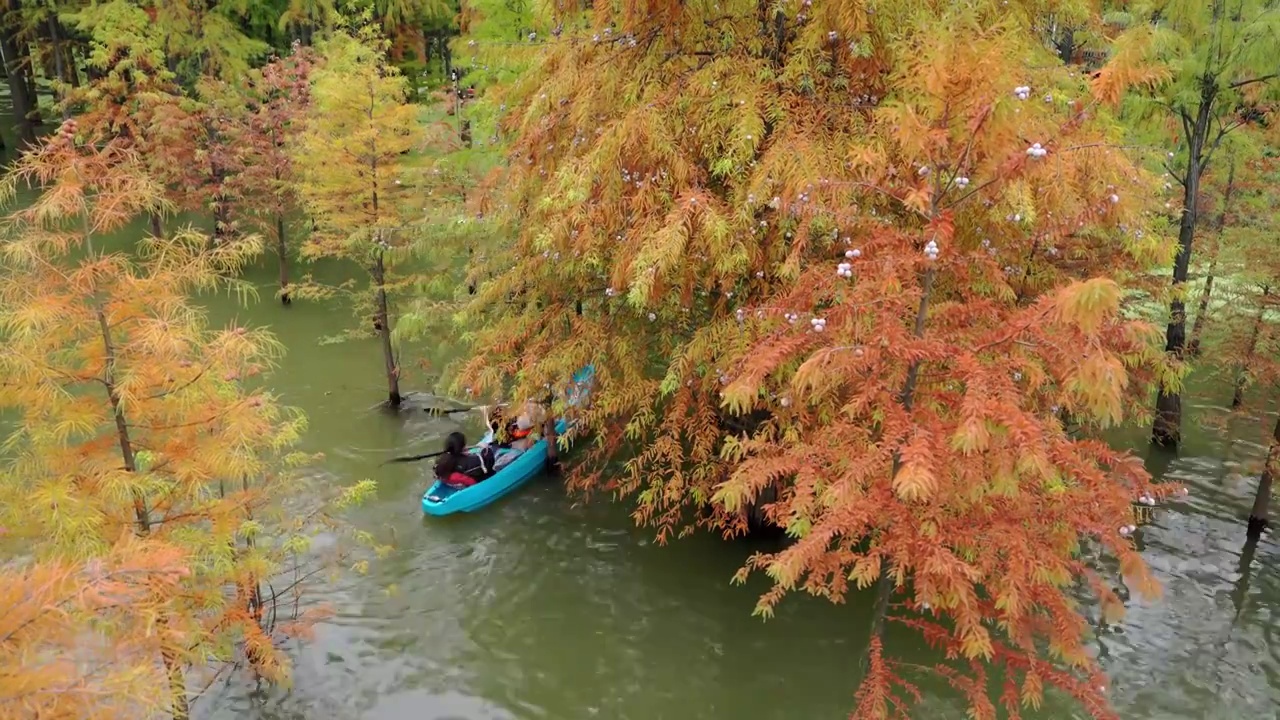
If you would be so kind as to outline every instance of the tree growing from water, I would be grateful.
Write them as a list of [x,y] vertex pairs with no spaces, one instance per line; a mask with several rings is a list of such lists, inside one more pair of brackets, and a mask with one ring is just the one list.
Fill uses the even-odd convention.
[[[1197,3],[1174,3],[1124,8],[1131,28],[1117,38],[1115,58],[1103,72],[1103,81],[1115,92],[1107,92],[1108,99],[1121,100],[1120,88],[1138,83],[1152,88],[1145,94],[1128,93],[1128,114],[1143,138],[1167,149],[1161,164],[1181,190],[1178,225],[1178,252],[1174,260],[1165,348],[1176,365],[1161,380],[1152,432],[1154,444],[1173,447],[1181,441],[1181,381],[1187,369],[1180,367],[1187,350],[1187,283],[1198,233],[1202,230],[1200,207],[1203,177],[1208,169],[1221,162],[1223,141],[1234,132],[1261,119],[1259,102],[1273,97],[1280,85],[1275,58],[1280,49],[1280,12],[1270,0],[1211,0]],[[1154,72],[1144,61],[1154,59],[1161,64]]]
[[246,89],[248,108],[243,123],[234,130],[232,142],[240,157],[238,174],[231,180],[237,196],[241,197],[253,224],[264,235],[269,237],[277,255],[280,299],[284,305],[290,304],[288,258],[300,243],[290,231],[300,223],[297,217],[301,202],[298,196],[296,171],[290,151],[304,130],[311,100],[309,76],[314,59],[311,50],[296,45],[289,56],[275,59],[249,76]]
[[[174,545],[191,560],[179,595],[168,599],[145,643],[166,674],[168,707],[174,717],[187,718],[194,686],[187,675],[219,671],[241,653],[255,672],[272,681],[288,681],[288,661],[276,644],[282,633],[304,632],[316,617],[310,610],[295,618],[277,617],[307,585],[298,579],[279,584],[281,572],[307,574],[316,560],[305,553],[308,537],[335,522],[323,490],[314,508],[286,510],[283,502],[317,492],[292,467],[308,459],[289,450],[306,424],[302,415],[279,405],[270,393],[245,384],[271,367],[281,347],[267,332],[236,327],[214,332],[187,294],[220,289],[243,293],[250,288],[230,279],[261,247],[255,237],[210,249],[204,236],[187,230],[139,241],[135,256],[111,251],[106,243],[135,219],[164,205],[163,193],[128,135],[83,129],[68,120],[58,133],[21,158],[4,179],[7,199],[20,184],[44,190],[33,203],[7,216],[0,280],[0,408],[16,413],[20,423],[5,443],[13,458],[5,467],[6,523],[40,561],[82,563],[104,556],[125,535]],[[340,505],[359,500],[372,489],[366,481],[333,498]]]
[[[361,324],[348,335],[363,336],[371,327],[381,343],[389,407],[401,405],[401,368],[391,336],[395,318],[393,296],[412,284],[413,277],[397,273],[397,263],[408,256],[423,218],[423,198],[413,187],[416,174],[410,153],[417,145],[417,108],[406,101],[406,80],[385,61],[386,42],[369,24],[354,30],[340,30],[317,45],[318,62],[311,75],[313,101],[307,128],[291,151],[299,176],[298,191],[315,226],[303,249],[304,256],[341,258],[353,261],[369,274],[369,287],[349,291]],[[296,287],[294,296],[324,292],[312,282]]]
[[1241,160],[1243,148],[1228,149],[1228,157],[1218,173],[1207,173],[1203,181],[1207,191],[1201,195],[1202,204],[1209,196],[1214,199],[1213,218],[1209,234],[1204,243],[1208,260],[1196,305],[1186,350],[1192,357],[1199,356],[1202,337],[1217,299],[1213,294],[1214,286],[1224,270],[1230,272],[1231,268],[1222,266],[1223,256],[1232,254],[1227,226],[1235,223],[1237,216],[1231,213],[1238,208],[1240,196],[1248,182],[1244,172],[1237,172],[1247,167]]
[[1217,263],[1228,283],[1219,293],[1223,299],[1212,312],[1212,323],[1204,333],[1204,344],[1215,364],[1211,374],[1222,377],[1231,388],[1230,411],[1219,418],[1256,426],[1269,449],[1258,469],[1259,482],[1248,519],[1248,537],[1255,541],[1267,525],[1274,478],[1280,468],[1280,425],[1269,414],[1280,389],[1280,332],[1276,312],[1280,305],[1280,249],[1275,240],[1278,229],[1275,214],[1280,168],[1280,158],[1275,157],[1273,125],[1263,132],[1241,131],[1227,163],[1231,184],[1230,213],[1218,233]]
[[[703,525],[731,535],[744,531],[749,506],[795,538],[789,549],[752,558],[743,572],[765,571],[775,583],[757,609],[767,616],[786,593],[801,590],[841,602],[856,589],[871,590],[875,609],[856,716],[905,716],[916,687],[882,645],[886,621],[912,625],[946,654],[936,671],[963,694],[976,718],[1038,705],[1048,684],[1065,690],[1094,717],[1111,717],[1099,668],[1082,646],[1086,625],[1067,589],[1073,578],[1084,578],[1109,617],[1123,610],[1109,583],[1081,559],[1080,547],[1093,544],[1115,556],[1128,584],[1147,594],[1159,591],[1131,543],[1135,509],[1176,489],[1153,487],[1140,461],[1086,435],[1141,410],[1160,361],[1156,328],[1119,312],[1124,291],[1149,292],[1147,269],[1173,255],[1146,206],[1159,184],[1123,154],[1115,125],[1084,83],[1039,43],[1030,27],[1040,5],[995,1],[937,8],[916,3],[760,5],[742,2],[709,7],[670,3],[598,7],[584,36],[564,30],[511,96],[505,127],[515,136],[510,166],[487,209],[517,241],[480,268],[494,275],[460,319],[475,328],[473,357],[458,370],[457,388],[483,394],[512,383],[519,397],[538,398],[583,364],[595,364],[597,387],[575,430],[597,435],[591,451],[569,477],[571,488],[635,499],[637,521],[655,524],[662,539]],[[1086,426],[1083,439],[1063,430],[1066,415]]]

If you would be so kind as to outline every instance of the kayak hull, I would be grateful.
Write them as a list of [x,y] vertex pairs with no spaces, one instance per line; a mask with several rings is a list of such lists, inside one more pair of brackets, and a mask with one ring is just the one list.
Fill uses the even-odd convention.
[[[498,449],[496,453],[501,468],[492,476],[466,488],[457,489],[446,486],[437,479],[423,495],[421,503],[424,514],[435,516],[442,516],[479,510],[509,494],[543,472],[547,465],[547,440],[543,438],[534,443],[530,448],[503,465],[504,456],[517,452],[510,449]],[[571,398],[571,404],[576,404],[584,395],[593,372],[590,366],[575,374],[573,381],[577,397]],[[563,417],[556,421],[557,437],[564,434],[572,427]],[[475,448],[469,452],[476,453],[481,449]]]

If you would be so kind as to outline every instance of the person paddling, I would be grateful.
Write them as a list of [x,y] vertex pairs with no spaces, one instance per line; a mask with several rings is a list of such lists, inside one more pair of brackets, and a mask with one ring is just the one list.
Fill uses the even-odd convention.
[[445,452],[437,460],[435,466],[435,475],[443,484],[456,489],[469,487],[491,476],[495,468],[495,452],[492,446],[485,446],[477,453],[471,453],[467,451],[465,436],[460,432],[455,431],[446,438],[444,448]]

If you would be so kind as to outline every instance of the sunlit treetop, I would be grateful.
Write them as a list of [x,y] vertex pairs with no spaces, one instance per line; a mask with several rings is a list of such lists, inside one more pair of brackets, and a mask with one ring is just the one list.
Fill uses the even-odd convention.
[[360,259],[405,244],[409,226],[422,217],[421,203],[411,192],[415,171],[407,166],[406,153],[416,148],[421,137],[416,125],[417,109],[406,101],[406,79],[381,59],[387,42],[369,26],[337,31],[316,46],[320,60],[310,74],[312,103],[310,109],[311,121],[297,140],[293,155],[301,178],[300,191],[318,226],[307,244],[318,253],[347,254]]
[[[598,386],[578,428],[595,438],[569,479],[573,488],[635,498],[637,518],[667,536],[701,523],[734,534],[753,502],[797,541],[785,550],[751,560],[776,582],[758,609],[767,614],[788,591],[800,589],[839,601],[853,587],[875,586],[896,618],[915,625],[980,681],[973,685],[944,670],[978,717],[993,717],[983,659],[1009,668],[993,695],[1010,712],[1039,702],[1043,683],[1059,685],[1096,717],[1113,717],[1100,690],[1105,684],[1083,644],[1084,623],[1065,589],[1083,575],[1109,615],[1121,609],[1108,580],[1092,573],[1077,553],[1086,542],[1115,555],[1131,588],[1158,591],[1131,544],[1133,509],[1176,490],[1153,487],[1139,460],[1065,431],[1065,417],[1091,431],[1133,416],[1160,370],[1159,332],[1120,313],[1123,294],[1146,291],[1151,266],[1170,260],[1171,246],[1149,206],[1161,185],[1127,154],[1118,125],[1097,99],[1107,87],[1062,64],[1031,26],[1056,5],[994,1],[971,3],[623,3],[598,7],[585,32],[568,20],[509,99],[504,128],[514,136],[508,171],[495,177],[483,211],[515,242],[477,269],[491,275],[461,319],[473,332],[474,355],[458,368],[457,391],[539,398],[584,364],[594,363]],[[902,713],[912,692],[874,634],[871,665],[859,695],[859,718]]]

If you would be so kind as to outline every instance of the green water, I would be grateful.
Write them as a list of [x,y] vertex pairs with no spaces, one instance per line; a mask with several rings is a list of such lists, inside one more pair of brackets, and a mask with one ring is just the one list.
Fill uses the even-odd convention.
[[[328,454],[320,471],[342,482],[371,476],[381,484],[376,501],[358,511],[357,520],[383,538],[395,537],[397,549],[368,574],[323,593],[340,611],[311,644],[298,648],[295,690],[250,692],[242,678],[216,688],[199,704],[212,719],[357,718],[615,718],[696,720],[845,717],[850,709],[866,627],[867,599],[855,596],[845,607],[796,596],[768,623],[749,616],[759,585],[732,587],[728,578],[758,543],[726,543],[705,535],[660,548],[615,505],[577,505],[552,478],[543,478],[475,517],[424,519],[418,507],[428,468],[414,465],[377,468],[388,455],[436,449],[446,433],[461,428],[476,436],[476,422],[406,413],[393,417],[373,407],[382,397],[379,350],[373,341],[319,347],[314,340],[350,320],[341,306],[299,304],[285,310],[269,299],[274,273],[268,265],[250,275],[263,287],[263,301],[249,307],[210,301],[212,316],[271,327],[291,350],[270,382],[287,402],[305,409],[313,422],[305,446]],[[1145,555],[1164,583],[1164,599],[1143,603],[1133,599],[1124,623],[1101,631],[1095,644],[1113,681],[1109,693],[1124,718],[1227,718],[1249,713],[1272,717],[1280,692],[1280,657],[1271,645],[1280,593],[1274,571],[1276,546],[1266,537],[1242,575],[1243,522],[1256,481],[1241,464],[1261,456],[1261,422],[1243,426],[1232,441],[1195,423],[1206,407],[1192,403],[1181,458],[1149,457],[1151,471],[1189,485],[1191,497],[1171,507],[1140,533]],[[935,694],[912,717],[961,717],[951,698],[926,682]],[[923,659],[923,647],[910,633],[892,633],[890,651],[907,660]],[[1145,428],[1118,433],[1115,441],[1145,451]],[[1061,702],[1046,707],[1045,717],[1073,718],[1079,711]],[[1202,393],[1225,397],[1222,388],[1201,388]]]
[[[379,349],[373,340],[321,346],[316,341],[353,321],[338,303],[297,303],[287,310],[273,300],[275,267],[266,261],[248,275],[261,289],[261,301],[243,307],[224,297],[202,299],[217,324],[238,321],[271,328],[290,350],[268,382],[285,402],[304,409],[312,421],[303,449],[326,453],[316,471],[340,484],[368,477],[379,481],[378,497],[355,513],[354,520],[397,548],[366,575],[316,589],[338,611],[309,644],[291,646],[296,661],[294,689],[259,689],[244,675],[233,675],[211,687],[194,707],[200,720],[401,720],[506,718],[675,720],[810,719],[846,717],[851,708],[866,631],[867,599],[857,596],[841,607],[798,595],[784,603],[775,619],[764,623],[749,615],[761,584],[733,588],[728,580],[749,553],[768,546],[701,536],[658,548],[647,531],[634,528],[624,508],[602,503],[580,506],[550,478],[542,478],[477,516],[426,520],[418,507],[428,468],[420,464],[377,467],[388,456],[436,449],[447,432],[461,428],[476,437],[476,419],[440,418],[409,412],[393,417],[375,407],[384,396]],[[1139,532],[1145,555],[1164,583],[1164,599],[1145,603],[1132,600],[1124,623],[1101,631],[1095,644],[1112,679],[1108,692],[1124,718],[1176,719],[1274,717],[1280,696],[1280,645],[1271,642],[1280,627],[1275,544],[1265,537],[1248,567],[1240,568],[1246,515],[1255,483],[1242,464],[1261,455],[1262,422],[1246,426],[1232,440],[1195,426],[1205,406],[1191,405],[1182,457],[1149,459],[1152,472],[1188,484],[1192,495],[1159,514],[1155,524]],[[964,716],[937,683],[924,682],[927,700],[912,713],[920,719]],[[888,648],[896,658],[918,662],[926,656],[918,638],[893,629]],[[1145,428],[1117,433],[1115,442],[1145,451]],[[1078,718],[1081,711],[1059,701],[1046,707],[1043,717]],[[329,264],[319,273],[337,279],[354,269]],[[405,348],[405,365],[414,363],[425,350]],[[1222,388],[1200,388],[1203,396],[1226,398]],[[428,354],[448,355],[447,342]],[[416,389],[412,370],[404,389]]]

